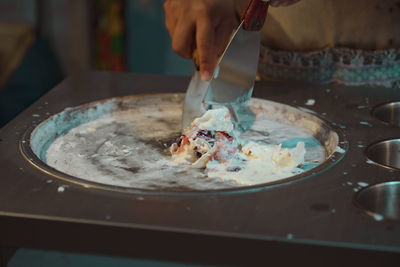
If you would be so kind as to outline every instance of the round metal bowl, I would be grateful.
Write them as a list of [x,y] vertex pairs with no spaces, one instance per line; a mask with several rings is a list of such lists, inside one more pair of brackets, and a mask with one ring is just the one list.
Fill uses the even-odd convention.
[[368,158],[374,162],[384,167],[400,170],[400,139],[392,139],[388,140],[384,140],[371,145],[367,147],[366,153]]
[[383,219],[382,216],[389,219],[398,220],[400,219],[400,181],[396,181],[392,182],[386,182],[377,184],[367,187],[356,194],[354,199],[357,206],[361,208],[369,214],[375,217],[375,219],[379,220]]
[[373,116],[380,120],[393,125],[400,126],[400,101],[396,102],[384,103],[373,108],[372,113]]
[[[176,175],[156,174],[154,179],[158,179],[150,189],[134,185],[124,186],[115,183],[109,184],[67,174],[48,165],[46,159],[46,154],[50,146],[59,137],[64,135],[76,127],[114,112],[123,111],[142,113],[147,116],[146,109],[153,108],[159,113],[161,117],[153,117],[155,125],[144,125],[147,127],[140,127],[141,132],[137,131],[137,125],[133,129],[140,134],[144,141],[156,149],[165,149],[168,142],[164,140],[159,140],[160,136],[156,135],[161,131],[155,126],[164,124],[163,135],[167,129],[171,134],[170,139],[179,136],[180,128],[181,108],[184,98],[183,94],[154,94],[149,95],[139,95],[106,99],[67,109],[47,119],[37,126],[28,129],[20,143],[21,150],[26,159],[33,165],[50,176],[70,182],[80,184],[86,187],[90,187],[123,192],[159,192],[166,193],[179,191],[179,193],[237,191],[262,189],[269,186],[290,182],[305,177],[310,177],[323,170],[332,166],[343,157],[348,148],[343,132],[317,116],[286,105],[261,99],[253,99],[251,103],[257,109],[262,108],[264,116],[273,117],[278,121],[304,129],[318,143],[324,148],[324,160],[317,163],[302,173],[275,181],[249,186],[238,186],[226,188],[210,188],[198,190],[176,182],[178,178],[184,183],[193,178],[189,173],[176,173]],[[167,110],[175,110],[174,123],[167,122],[163,117]],[[135,168],[123,168],[129,171],[135,176]]]

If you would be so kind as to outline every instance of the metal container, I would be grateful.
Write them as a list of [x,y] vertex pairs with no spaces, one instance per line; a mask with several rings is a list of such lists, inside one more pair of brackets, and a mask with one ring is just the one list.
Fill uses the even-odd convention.
[[400,102],[387,102],[389,103],[384,103],[377,106],[373,108],[372,113],[376,118],[380,120],[393,125],[400,126]]
[[[294,145],[300,140],[306,143],[306,161],[302,166],[304,172],[285,178],[250,186],[243,185],[211,179],[202,179],[203,173],[183,167],[165,164],[165,160],[170,161],[168,147],[179,138],[181,110],[184,94],[150,94],[108,99],[70,108],[53,116],[41,123],[37,127],[28,129],[20,143],[21,149],[26,159],[32,164],[44,172],[58,178],[92,187],[127,192],[141,189],[154,191],[209,191],[234,189],[235,190],[269,186],[288,182],[308,176],[331,166],[335,161],[330,160],[333,155],[338,159],[345,155],[337,150],[347,150],[347,142],[339,128],[334,131],[330,123],[314,115],[289,106],[267,100],[253,99],[249,106],[257,113],[257,121],[265,118],[258,123],[258,129],[250,129],[245,135],[252,135],[258,140],[264,140],[269,143]],[[89,144],[82,151],[77,147],[72,151],[63,151],[57,146],[59,157],[53,161],[66,162],[56,169],[48,165],[46,155],[48,149],[57,138],[80,126],[104,117],[118,120],[115,127],[108,121],[97,130],[91,127],[92,133],[83,129],[69,140],[66,146],[75,146],[74,139],[82,146],[102,140],[98,145]],[[259,128],[260,123],[268,123],[266,117],[274,124],[279,123],[279,130],[263,131]],[[115,149],[119,149],[120,153],[124,153],[129,145],[133,146],[126,156],[122,155],[116,160]],[[104,151],[105,143],[112,146],[112,153],[96,157]],[[109,126],[113,128],[113,138],[109,138],[110,130],[103,134],[99,133]],[[93,151],[85,156],[73,156],[66,158],[64,154],[82,154],[89,150]],[[84,170],[88,165],[93,166],[92,172]],[[117,141],[115,135],[120,135],[123,139]],[[289,134],[284,132],[284,128],[287,124]],[[159,175],[159,168],[163,168],[163,175]],[[85,136],[88,138],[83,142],[79,141]],[[150,167],[150,161],[154,166]]]
[[400,139],[391,139],[389,140],[380,141],[371,145],[367,147],[366,152],[368,158],[374,162],[382,166],[395,169],[400,171]]
[[376,184],[368,187],[362,190],[355,195],[355,203],[361,208],[378,220],[382,220],[383,217],[395,220],[400,220],[400,182],[396,181],[397,182],[388,182]]

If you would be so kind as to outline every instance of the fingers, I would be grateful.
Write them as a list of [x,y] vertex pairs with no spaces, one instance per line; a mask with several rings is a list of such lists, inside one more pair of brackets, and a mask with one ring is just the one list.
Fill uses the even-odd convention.
[[196,42],[199,59],[200,68],[200,72],[202,79],[207,81],[211,79],[217,59],[216,54],[214,47],[214,28],[212,24],[210,19],[205,16],[201,16],[198,20],[196,24]]
[[165,24],[171,38],[172,42],[172,49],[179,55],[185,58],[191,58],[194,40],[194,32],[195,28],[194,21],[190,16],[187,16],[187,5],[183,5],[182,1],[176,0],[166,0],[163,5],[164,9],[165,17]]
[[166,27],[171,37],[173,50],[182,57],[188,58],[192,57],[192,52],[195,46],[197,51],[200,70],[203,80],[210,80],[217,62],[218,56],[222,54],[229,38],[233,27],[233,21],[235,21],[234,5],[232,0],[165,0],[164,5]]
[[192,52],[194,45],[194,35],[195,27],[194,23],[178,23],[175,28],[172,37],[172,48],[176,53],[182,57],[187,58],[191,58],[192,56]]
[[[219,20],[212,20],[205,15],[201,21],[200,19],[196,27],[197,32],[196,39],[196,43],[199,55],[200,67],[201,74],[203,80],[207,80],[211,79],[215,69],[218,60],[223,53],[228,43],[237,23],[234,16],[226,16],[225,19]],[[229,15],[231,14],[227,12]]]
[[166,1],[165,1],[163,6],[164,10],[165,18],[165,24],[168,31],[171,37],[172,38],[177,21],[177,17],[173,11],[176,6],[176,2],[172,0],[168,0]]

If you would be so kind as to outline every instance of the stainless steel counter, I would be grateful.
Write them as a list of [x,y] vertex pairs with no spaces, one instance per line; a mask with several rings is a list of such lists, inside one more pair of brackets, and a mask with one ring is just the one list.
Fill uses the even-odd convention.
[[[400,256],[400,221],[369,215],[354,204],[354,197],[364,186],[383,182],[400,180],[399,170],[385,168],[368,161],[365,155],[366,146],[380,140],[400,137],[400,129],[374,118],[370,112],[375,105],[385,102],[400,99],[400,92],[393,89],[361,87],[348,87],[337,85],[311,85],[293,82],[257,82],[253,96],[308,109],[342,129],[349,147],[343,159],[330,167],[302,179],[281,185],[228,192],[186,194],[141,193],[125,193],[89,188],[55,179],[30,165],[21,154],[19,141],[27,130],[53,114],[60,112],[65,108],[109,97],[143,93],[184,92],[189,81],[187,77],[180,77],[99,72],[88,72],[68,79],[53,89],[2,129],[0,131],[0,247],[27,247],[180,261],[217,264],[246,265],[265,263],[283,264],[316,263],[322,266],[336,266],[340,264],[357,264],[387,266],[397,264]],[[313,106],[304,105],[308,99],[316,99]],[[64,188],[63,193],[58,190],[59,186]]]

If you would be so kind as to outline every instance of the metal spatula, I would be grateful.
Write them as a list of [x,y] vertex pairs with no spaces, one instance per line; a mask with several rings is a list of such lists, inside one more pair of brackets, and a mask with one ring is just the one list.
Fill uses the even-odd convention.
[[243,129],[247,128],[244,121],[249,120],[249,116],[244,105],[248,102],[251,96],[257,71],[260,41],[260,31],[264,23],[268,7],[268,2],[260,0],[249,0],[243,14],[241,22],[239,26],[233,35],[218,63],[212,79],[208,82],[201,80],[199,71],[195,71],[186,93],[183,110],[182,123],[182,129],[186,128],[195,118],[200,116],[208,109],[214,105],[223,105],[228,107],[231,112],[232,116]]

